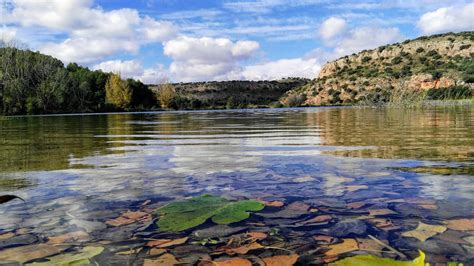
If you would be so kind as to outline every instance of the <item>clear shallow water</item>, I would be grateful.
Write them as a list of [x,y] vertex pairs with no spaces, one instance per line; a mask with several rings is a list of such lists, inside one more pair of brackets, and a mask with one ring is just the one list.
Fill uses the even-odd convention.
[[[474,248],[469,241],[474,233],[470,230],[448,230],[423,242],[400,234],[415,228],[419,222],[441,225],[458,218],[474,218],[474,107],[444,107],[424,110],[390,110],[347,108],[327,108],[123,114],[73,116],[52,116],[8,118],[0,120],[0,194],[15,194],[25,199],[26,203],[16,200],[0,205],[0,231],[7,232],[24,228],[29,238],[9,238],[0,243],[0,249],[48,241],[48,237],[83,229],[91,235],[88,244],[107,240],[106,251],[97,258],[99,262],[112,260],[121,263],[122,258],[108,246],[135,238],[135,245],[146,243],[145,237],[161,237],[150,230],[144,232],[135,225],[123,227],[107,227],[104,222],[127,210],[136,211],[145,200],[150,200],[150,209],[174,200],[207,193],[234,199],[244,198],[303,202],[318,210],[318,214],[327,214],[334,217],[329,223],[312,227],[298,227],[294,225],[317,214],[269,219],[252,215],[251,220],[237,225],[253,231],[252,220],[264,222],[266,231],[277,228],[282,231],[286,243],[298,241],[316,251],[318,245],[310,237],[321,234],[331,234],[331,228],[339,222],[359,220],[367,227],[363,232],[350,232],[337,238],[366,238],[369,234],[385,241],[410,257],[415,257],[418,249],[425,251],[432,262],[460,261],[469,263],[474,262]],[[377,218],[390,220],[394,228],[382,229],[375,225]],[[392,214],[370,215],[370,210],[390,209]],[[317,264],[322,254],[314,253],[307,259]],[[365,204],[352,210],[346,206],[353,202]],[[147,254],[141,254],[134,259],[139,265]],[[209,223],[200,228],[213,228]],[[305,257],[306,250],[298,253]]]

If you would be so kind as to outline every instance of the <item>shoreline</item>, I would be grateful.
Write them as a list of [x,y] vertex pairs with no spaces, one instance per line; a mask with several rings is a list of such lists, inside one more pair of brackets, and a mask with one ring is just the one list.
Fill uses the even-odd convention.
[[[136,114],[159,113],[168,113],[191,112],[207,112],[230,111],[247,111],[254,110],[287,109],[310,108],[330,108],[345,107],[374,108],[399,108],[396,106],[375,106],[365,105],[352,104],[348,105],[325,105],[305,106],[283,107],[260,106],[253,108],[235,108],[230,109],[224,108],[198,109],[153,109],[141,111],[135,110],[128,111],[98,112],[66,113],[37,114],[31,115],[5,115],[7,116],[0,115],[0,121],[8,120],[12,118],[31,117],[44,117],[67,116],[111,115],[126,114]],[[430,100],[422,102],[419,106],[412,107],[400,106],[399,107],[405,109],[450,106],[474,106],[474,98],[472,99],[446,100]]]

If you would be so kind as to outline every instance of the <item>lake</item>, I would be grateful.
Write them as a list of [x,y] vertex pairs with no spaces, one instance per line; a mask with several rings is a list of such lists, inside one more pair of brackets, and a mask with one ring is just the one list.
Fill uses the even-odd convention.
[[[0,205],[0,261],[31,261],[58,254],[79,254],[84,246],[103,246],[103,251],[89,262],[103,264],[137,264],[166,252],[182,263],[195,263],[230,256],[228,252],[215,252],[230,240],[249,232],[264,232],[266,236],[257,243],[275,248],[253,249],[238,256],[256,263],[262,258],[279,255],[298,254],[298,263],[302,265],[330,262],[350,255],[367,254],[399,259],[414,259],[422,249],[431,263],[461,262],[474,266],[474,106],[446,106],[414,110],[357,108],[317,108],[167,112],[18,117],[0,118],[0,195],[10,194],[22,197],[26,202],[16,199]],[[210,220],[198,227],[179,233],[162,232],[155,226],[156,216],[150,214],[154,209],[171,202],[204,194],[221,196],[231,200],[258,199],[267,205],[264,210],[253,214],[247,220],[229,225],[215,225]],[[167,246],[167,251],[152,251],[148,241],[159,239],[174,239],[188,237],[185,243]],[[137,217],[116,218],[128,212],[139,213]],[[354,248],[339,243],[356,243]]]

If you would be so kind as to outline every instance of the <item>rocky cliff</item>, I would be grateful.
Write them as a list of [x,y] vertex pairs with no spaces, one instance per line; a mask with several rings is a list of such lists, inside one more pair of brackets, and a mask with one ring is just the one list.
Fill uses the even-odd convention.
[[456,87],[457,86],[473,88],[474,78],[474,32],[463,32],[429,36],[384,46],[371,50],[364,50],[359,53],[343,57],[324,65],[317,78],[309,83],[288,92],[282,97],[281,102],[290,105],[304,105],[308,106],[317,105],[351,104],[359,101],[375,91],[400,89],[421,90],[433,90]]

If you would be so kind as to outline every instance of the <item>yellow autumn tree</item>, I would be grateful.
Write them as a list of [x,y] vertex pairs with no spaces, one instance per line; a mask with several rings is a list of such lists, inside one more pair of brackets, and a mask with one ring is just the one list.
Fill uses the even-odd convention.
[[120,109],[124,109],[130,106],[132,99],[132,91],[129,85],[125,81],[121,79],[120,74],[112,73],[109,77],[106,83],[105,90],[106,88],[106,102]]
[[156,94],[158,101],[159,101],[162,108],[170,108],[173,100],[176,95],[176,92],[174,86],[168,82],[169,81],[163,80],[158,86]]

